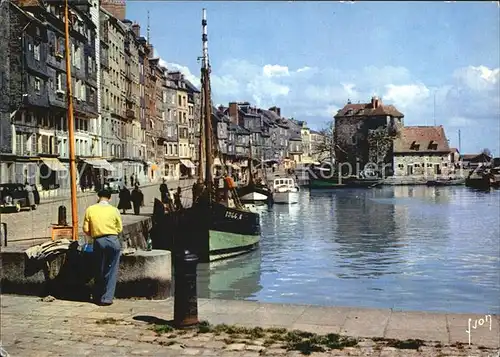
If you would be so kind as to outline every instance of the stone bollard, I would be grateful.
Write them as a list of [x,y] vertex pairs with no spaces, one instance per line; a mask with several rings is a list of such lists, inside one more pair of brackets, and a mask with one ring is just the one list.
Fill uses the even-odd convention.
[[199,324],[198,315],[197,284],[197,269],[198,257],[187,250],[185,250],[175,257],[175,264],[174,268],[175,272],[174,283],[174,325],[178,328],[185,328]]
[[58,225],[63,226],[67,226],[67,214],[66,207],[63,205],[62,205],[58,207]]

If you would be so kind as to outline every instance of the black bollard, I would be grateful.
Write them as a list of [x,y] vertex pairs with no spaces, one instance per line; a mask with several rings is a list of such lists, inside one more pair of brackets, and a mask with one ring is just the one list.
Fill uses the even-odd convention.
[[58,225],[65,226],[67,226],[67,216],[66,207],[63,205],[62,205],[58,207]]
[[183,250],[180,254],[176,256],[176,263],[174,267],[175,272],[174,283],[174,325],[178,328],[186,328],[199,324],[198,315],[197,286],[197,267],[198,259],[197,255],[192,253],[187,250]]

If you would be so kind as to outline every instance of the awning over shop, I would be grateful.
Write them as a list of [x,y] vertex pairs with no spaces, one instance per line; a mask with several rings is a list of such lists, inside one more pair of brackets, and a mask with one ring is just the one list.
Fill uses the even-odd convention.
[[249,162],[245,161],[241,163],[240,166],[241,167],[245,168],[248,167],[248,163]]
[[114,167],[107,161],[104,159],[90,158],[82,160],[84,161],[84,162],[93,166],[94,168],[99,169],[104,169],[108,171],[115,171]]
[[231,164],[231,167],[236,170],[241,170],[241,167],[236,164]]
[[213,164],[217,166],[222,166],[222,164],[219,158],[215,158],[214,161],[214,163]]
[[50,170],[55,171],[68,171],[66,167],[56,158],[41,158],[42,161]]
[[187,166],[185,167],[190,168],[193,169],[197,167],[190,161],[191,160],[186,159],[181,159],[180,161],[182,165]]

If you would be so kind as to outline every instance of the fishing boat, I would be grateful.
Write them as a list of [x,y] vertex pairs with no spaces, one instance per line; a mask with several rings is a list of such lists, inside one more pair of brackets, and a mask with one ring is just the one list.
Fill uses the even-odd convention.
[[248,169],[249,173],[248,177],[248,181],[246,185],[237,188],[237,193],[242,203],[258,203],[263,202],[272,203],[273,199],[273,193],[265,183],[261,182],[255,182],[255,179],[253,175],[253,160],[250,154],[248,162]]
[[278,177],[273,179],[273,197],[275,203],[285,203],[289,204],[298,203],[299,197],[299,188],[296,184],[294,179],[290,177],[282,178]]
[[[198,181],[192,187],[193,199],[191,207],[185,208],[170,208],[169,212],[163,216],[157,209],[153,214],[153,222],[159,222],[153,229],[156,233],[156,240],[164,240],[171,243],[171,249],[176,252],[188,250],[196,254],[201,262],[210,262],[233,257],[247,253],[256,249],[260,241],[260,219],[259,214],[252,212],[241,203],[236,191],[236,186],[232,178],[224,172],[219,179],[214,179],[214,164],[216,149],[213,143],[217,143],[216,136],[212,123],[212,110],[210,80],[210,65],[208,55],[208,47],[206,9],[203,9],[202,25],[203,31],[203,50],[201,74],[202,98],[202,119],[200,123],[200,141],[199,145],[200,163],[197,168]],[[154,206],[160,207],[160,204]]]
[[480,166],[468,175],[465,181],[465,185],[468,187],[477,189],[482,190],[488,190],[492,188],[500,188],[500,167],[495,168],[484,166]]
[[463,178],[451,178],[447,179],[428,180],[426,183],[427,186],[453,186],[464,185],[465,183],[465,179]]

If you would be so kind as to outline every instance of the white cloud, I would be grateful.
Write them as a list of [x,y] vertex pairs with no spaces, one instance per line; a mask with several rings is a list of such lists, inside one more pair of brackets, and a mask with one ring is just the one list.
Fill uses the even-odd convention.
[[383,95],[383,99],[396,104],[400,111],[404,111],[405,109],[409,109],[413,106],[420,106],[422,102],[428,98],[430,94],[430,90],[422,83],[412,84],[400,85],[388,84]]
[[303,72],[310,71],[314,69],[308,66],[306,66],[298,69],[297,70],[298,73]]
[[275,77],[290,76],[290,74],[287,66],[273,65],[266,64],[263,68],[262,72],[265,77]]
[[455,71],[454,76],[458,82],[458,83],[471,89],[474,91],[495,90],[498,90],[498,86],[500,77],[500,68],[490,69],[484,66],[470,66],[468,67],[462,68]]
[[[307,65],[294,69],[278,64],[257,65],[246,60],[230,59],[212,68],[212,86],[214,101],[226,104],[231,101],[249,101],[258,106],[266,108],[276,105],[280,107],[283,114],[307,121],[313,126],[322,126],[350,99],[353,103],[368,102],[373,95],[379,95],[384,103],[395,105],[405,116],[405,124],[410,125],[432,125],[434,120],[451,130],[462,129],[462,139],[467,141],[467,146],[479,141],[478,146],[489,146],[495,152],[500,151],[499,125],[500,115],[500,69],[483,66],[470,66],[451,71],[451,81],[432,86],[416,77],[405,67],[386,66],[381,68],[371,66],[352,71],[343,71],[333,68],[318,68]],[[167,63],[167,69],[180,69],[193,84],[199,85],[199,79],[187,67],[173,63]],[[465,139],[465,132],[471,138]],[[489,137],[483,138],[484,132]]]
[[[200,87],[200,77],[198,77],[192,73],[188,67],[175,63],[166,63],[166,66],[169,71],[180,71],[185,77],[188,80],[194,85],[198,87]],[[165,62],[166,61],[160,60],[160,64]]]

